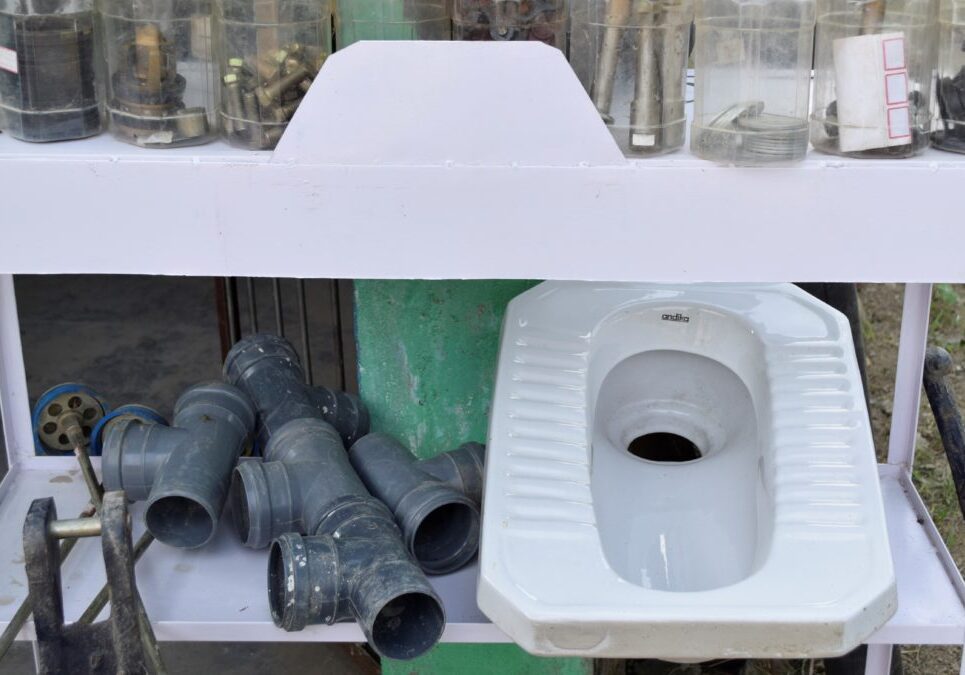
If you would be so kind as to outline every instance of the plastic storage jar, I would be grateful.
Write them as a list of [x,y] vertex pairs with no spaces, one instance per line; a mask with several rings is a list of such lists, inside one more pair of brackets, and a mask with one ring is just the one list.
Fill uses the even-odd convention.
[[332,6],[325,0],[219,0],[215,25],[216,47],[221,68],[221,107],[222,133],[231,143],[252,149],[271,149],[275,147],[325,59],[331,54],[332,32]]
[[107,102],[110,130],[118,139],[144,147],[169,148],[203,143],[215,137],[217,128],[217,69],[211,46],[211,0],[103,0],[101,10],[103,22],[108,91]]
[[811,137],[814,147],[824,152],[861,157],[910,157],[927,146],[931,119],[930,97],[936,54],[935,28],[937,4],[934,0],[876,0],[861,2],[846,0],[820,0],[815,47],[815,74]]
[[692,0],[577,0],[571,19],[570,62],[624,153],[647,155],[672,151],[683,145],[685,134],[685,85],[693,7]]
[[0,129],[21,140],[41,142],[82,138],[98,133],[102,126],[102,99],[99,79],[100,57],[97,47],[97,28],[91,0],[0,0]]
[[694,121],[691,136],[691,149],[699,157],[719,162],[750,166],[798,161],[806,155],[808,143],[808,109],[815,8],[814,0],[698,0],[696,22]]
[[539,41],[566,51],[567,4],[565,0],[453,0],[452,19],[454,40],[508,41]]
[[451,35],[451,20],[448,1],[444,0],[344,0],[337,4],[335,15],[336,23],[336,46],[341,49],[360,40],[449,40]]
[[940,121],[932,136],[933,145],[939,149],[965,153],[965,0],[942,0],[939,7],[938,69],[937,97],[940,116]]

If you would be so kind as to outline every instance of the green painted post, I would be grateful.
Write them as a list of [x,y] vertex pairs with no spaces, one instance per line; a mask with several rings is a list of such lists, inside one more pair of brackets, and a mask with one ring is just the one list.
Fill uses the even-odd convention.
[[[372,413],[372,429],[397,436],[420,457],[428,457],[453,448],[468,440],[485,442],[502,318],[508,301],[535,283],[530,281],[368,281],[355,281],[355,315],[360,393]],[[492,673],[522,675],[587,675],[592,672],[592,662],[586,659],[533,657],[514,645],[442,644],[420,659],[408,662],[383,660],[383,672],[388,675],[437,674],[482,675]]]

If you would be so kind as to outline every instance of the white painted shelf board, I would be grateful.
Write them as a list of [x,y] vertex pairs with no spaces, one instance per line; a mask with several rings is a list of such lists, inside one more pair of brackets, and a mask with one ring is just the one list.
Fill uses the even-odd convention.
[[[273,626],[266,601],[266,552],[241,548],[229,523],[224,520],[213,543],[199,551],[185,551],[153,543],[136,567],[138,584],[160,641],[284,641],[355,642],[364,639],[354,623],[310,627],[301,632],[287,633]],[[915,511],[920,501],[898,466],[881,465],[880,473],[899,590],[899,612],[868,642],[884,644],[961,644],[965,638],[965,619],[961,576],[948,573],[942,561],[951,559],[939,538],[937,547],[928,534],[930,520]],[[0,486],[0,624],[3,628],[26,595],[26,584],[20,540],[23,520],[31,499],[46,495],[55,496],[59,517],[74,517],[86,503],[85,487],[70,458],[29,458],[13,469]],[[482,615],[475,603],[477,568],[473,565],[452,575],[430,578],[445,602],[448,622],[443,642],[509,642],[508,638]],[[83,540],[69,557],[62,571],[67,621],[76,620],[105,581],[99,539]],[[136,525],[135,536],[141,532],[139,504],[132,508]],[[32,638],[32,625],[26,625],[19,638]]]
[[[694,158],[687,149],[662,157],[625,161],[560,53],[537,44],[440,43],[389,42],[356,44],[332,57],[303,102],[275,153],[252,153],[217,142],[194,148],[147,151],[104,136],[66,143],[31,145],[0,134],[0,192],[3,202],[0,273],[107,273],[324,278],[504,278],[674,282],[739,281],[965,282],[965,234],[954,206],[965,176],[965,156],[931,150],[908,160],[856,160],[811,153],[801,164],[763,169],[724,167]],[[514,59],[474,58],[475,52],[521,49],[539,68],[538,97],[529,96],[535,70],[513,67]],[[554,110],[558,141],[530,131],[527,121]],[[53,248],[39,226],[82,230],[66,248]],[[484,123],[466,119],[466,100],[477,101]],[[393,87],[359,86],[383,76],[390,63]],[[433,98],[401,95],[433,88]],[[491,87],[471,96],[458,87]]]
[[[311,626],[300,632],[286,632],[274,626],[268,609],[266,572],[267,550],[256,551],[241,547],[226,514],[212,543],[200,550],[188,551],[153,542],[136,566],[137,583],[159,640],[167,641],[364,642],[361,630],[353,623],[342,623],[331,626]],[[75,517],[87,504],[86,489],[72,458],[31,458],[13,469],[0,486],[0,630],[5,626],[27,593],[21,534],[24,519],[31,500],[43,496],[54,496],[59,518]],[[444,601],[448,622],[443,642],[508,642],[508,638],[484,617],[475,604],[476,566],[472,565],[454,574],[429,578]],[[77,619],[105,582],[100,538],[81,540],[62,567],[65,616],[68,623]],[[131,506],[136,538],[142,531],[143,503]],[[32,638],[32,624],[26,625],[19,638]]]

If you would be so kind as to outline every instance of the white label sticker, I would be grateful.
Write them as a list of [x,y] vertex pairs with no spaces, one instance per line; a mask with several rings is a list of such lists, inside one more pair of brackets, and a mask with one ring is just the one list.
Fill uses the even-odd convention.
[[18,73],[17,55],[16,51],[5,47],[0,47],[0,69],[16,74]]
[[906,73],[901,72],[899,73],[891,73],[886,75],[886,102],[890,105],[907,105],[908,96],[907,79]]
[[907,144],[911,135],[911,113],[908,101],[907,70],[905,66],[905,42],[903,33],[876,34],[836,39],[833,46],[840,151],[852,152]]

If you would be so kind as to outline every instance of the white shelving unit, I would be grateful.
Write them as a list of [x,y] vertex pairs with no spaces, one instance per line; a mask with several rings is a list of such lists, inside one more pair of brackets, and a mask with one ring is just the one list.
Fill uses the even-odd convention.
[[[965,178],[965,158],[933,151],[903,162],[846,160],[813,154],[802,164],[766,170],[717,167],[682,153],[643,161],[625,161],[560,53],[531,43],[386,43],[356,45],[330,58],[275,153],[246,153],[219,143],[193,149],[147,152],[106,137],[53,145],[28,145],[0,135],[0,225],[0,398],[10,470],[0,487],[0,580],[0,628],[5,627],[27,593],[19,536],[28,505],[35,497],[54,496],[61,516],[73,516],[86,503],[85,490],[71,460],[35,457],[12,275],[22,273],[127,273],[181,275],[377,278],[539,278],[680,281],[907,281],[888,462],[879,468],[899,591],[899,611],[870,640],[868,674],[886,673],[892,644],[962,644],[965,640],[965,584],[910,479],[932,281],[965,282],[965,235],[954,200]],[[356,625],[317,626],[289,634],[271,624],[265,589],[266,553],[243,549],[225,522],[213,544],[199,551],[183,551],[156,544],[136,566],[141,593],[160,640],[355,641],[363,639]],[[507,642],[475,605],[476,569],[433,579],[446,604],[449,623],[442,640],[453,642]],[[104,582],[99,544],[83,540],[63,568],[66,620],[76,619]],[[20,638],[33,638],[29,623]]]

